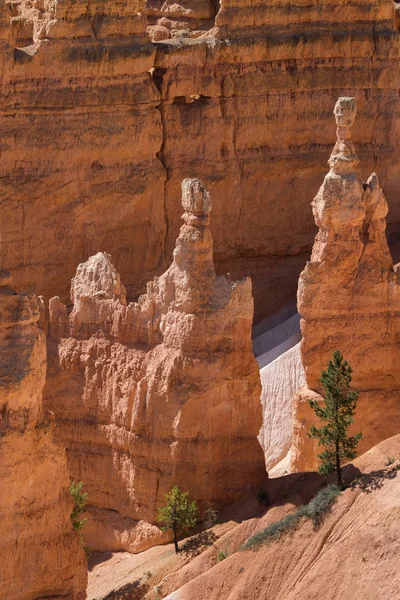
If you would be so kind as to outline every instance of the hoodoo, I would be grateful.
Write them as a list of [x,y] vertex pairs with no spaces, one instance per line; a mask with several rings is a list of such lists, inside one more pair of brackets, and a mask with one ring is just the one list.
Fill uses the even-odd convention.
[[67,598],[71,600],[85,600],[87,576],[85,558],[80,540],[71,523],[72,502],[68,492],[69,483],[65,452],[53,439],[54,424],[51,414],[43,410],[42,395],[46,370],[46,352],[45,335],[38,325],[41,312],[41,302],[35,295],[19,295],[13,291],[11,278],[6,271],[0,271],[0,556],[0,599],[5,600],[29,600],[43,598]]
[[[33,289],[48,299],[57,294],[66,303],[76,266],[102,248],[112,255],[131,299],[144,293],[146,282],[163,273],[169,264],[180,225],[179,205],[176,201],[182,179],[195,167],[217,201],[213,213],[214,260],[217,273],[230,272],[233,278],[252,277],[256,322],[261,320],[295,299],[297,281],[316,234],[309,208],[310,190],[319,188],[324,172],[324,163],[332,138],[328,117],[339,87],[349,95],[356,95],[359,105],[358,140],[367,169],[379,169],[390,206],[392,233],[400,222],[400,138],[398,134],[400,109],[400,38],[392,0],[158,0],[114,2],[63,0],[10,0],[0,2],[0,53],[1,77],[0,114],[1,146],[0,215],[7,226],[2,229],[3,262],[15,274],[17,289]],[[151,36],[159,41],[152,44],[146,32],[146,13]]]
[[335,350],[339,349],[353,368],[353,386],[361,391],[357,411],[357,429],[366,436],[360,446],[361,450],[366,450],[384,439],[396,434],[400,428],[400,371],[398,362],[400,327],[400,284],[399,271],[393,263],[385,236],[387,203],[374,172],[364,184],[360,176],[359,161],[350,135],[357,111],[355,98],[342,97],[338,100],[334,111],[337,127],[337,141],[329,160],[330,170],[312,204],[314,217],[319,230],[315,239],[311,259],[300,276],[298,292],[298,308],[302,318],[301,325],[302,337],[301,352],[308,387],[295,398],[295,427],[292,459],[294,468],[301,470],[315,467],[316,454],[313,443],[305,434],[314,418],[307,402],[312,390],[320,392],[319,376]]
[[259,373],[251,344],[253,305],[250,278],[235,282],[224,276],[216,277],[213,262],[213,244],[209,226],[211,206],[210,196],[198,179],[185,179],[182,185],[183,225],[176,243],[171,266],[162,276],[147,284],[147,293],[126,306],[125,290],[108,254],[98,253],[79,267],[71,287],[72,311],[70,315],[57,297],[50,300],[49,375],[46,387],[46,405],[55,413],[68,454],[70,475],[84,482],[90,498],[89,519],[86,534],[89,543],[94,549],[139,551],[163,539],[156,525],[156,509],[175,482],[203,506],[208,500],[220,507],[238,498],[249,484],[256,484],[265,473],[264,458],[257,436],[262,421]]

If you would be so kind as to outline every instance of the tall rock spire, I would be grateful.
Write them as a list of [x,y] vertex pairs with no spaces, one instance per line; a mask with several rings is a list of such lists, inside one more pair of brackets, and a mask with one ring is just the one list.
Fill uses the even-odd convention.
[[353,367],[353,386],[361,391],[357,417],[357,429],[363,431],[365,437],[360,450],[364,450],[397,432],[400,426],[400,405],[398,400],[400,389],[400,370],[398,366],[400,323],[398,316],[400,308],[400,288],[398,272],[394,267],[385,236],[387,203],[375,172],[364,184],[361,178],[358,159],[351,135],[357,110],[355,98],[339,98],[334,110],[337,129],[337,140],[328,163],[330,170],[312,204],[314,217],[319,230],[316,236],[310,260],[300,276],[298,290],[298,308],[302,318],[301,324],[302,336],[301,351],[308,389],[295,400],[295,463],[297,468],[310,468],[314,466],[316,452],[305,439],[306,430],[313,418],[304,400],[311,390],[320,391],[319,377],[335,350],[339,349]]

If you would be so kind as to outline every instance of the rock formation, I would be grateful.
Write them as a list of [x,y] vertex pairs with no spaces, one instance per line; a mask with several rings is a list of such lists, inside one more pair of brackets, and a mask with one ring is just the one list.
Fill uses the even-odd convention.
[[276,470],[272,471],[273,467],[286,458],[283,465],[279,465],[279,472],[284,471],[288,468],[288,459],[287,455],[291,447],[293,427],[292,404],[293,395],[304,385],[305,380],[300,353],[300,317],[294,304],[283,309],[276,314],[253,327],[253,351],[260,368],[260,377],[262,386],[261,401],[263,412],[263,422],[259,436],[259,440],[264,451],[267,471],[275,475]]
[[[34,289],[48,299],[57,294],[66,303],[75,266],[102,248],[114,257],[130,300],[144,292],[146,281],[164,272],[170,262],[181,218],[175,201],[182,179],[195,170],[217,200],[212,225],[217,273],[230,272],[233,277],[252,276],[257,321],[295,297],[298,278],[316,232],[308,206],[310,189],[317,189],[323,179],[325,156],[334,139],[328,118],[340,84],[342,94],[357,95],[360,111],[356,137],[367,169],[379,168],[391,209],[392,224],[400,221],[399,185],[400,181],[399,134],[400,42],[392,0],[315,1],[271,0],[257,3],[222,0],[213,33],[202,39],[174,39],[151,44],[146,34],[145,6],[141,0],[124,3],[77,2],[58,0],[53,25],[34,57],[15,50],[30,43],[19,39],[19,24],[10,22],[9,6],[0,2],[0,61],[2,75],[0,113],[1,142],[0,217],[8,225],[2,233],[4,261],[15,275],[18,289]],[[198,6],[211,6],[197,0],[182,1],[164,7],[196,13]]]
[[21,52],[24,52],[27,56],[31,56],[37,52],[43,41],[47,41],[46,37],[49,33],[51,28],[56,22],[56,17],[57,0],[21,0],[6,0],[6,5],[9,5],[11,13],[10,24],[17,31],[13,31],[15,43],[21,43],[23,47],[15,48]]
[[148,25],[147,30],[150,37],[153,41],[159,41],[174,38],[196,38],[207,35],[209,30],[214,26],[217,2],[213,2],[213,0],[181,0],[178,2],[175,0],[147,0],[146,5],[146,12]]
[[44,598],[67,598],[71,600],[84,600],[87,576],[86,561],[79,537],[72,527],[70,517],[72,502],[67,489],[69,484],[65,451],[54,443],[52,415],[43,410],[42,397],[46,368],[46,352],[45,335],[39,327],[40,301],[34,296],[17,295],[11,288],[11,277],[3,270],[0,275],[0,527],[0,598],[10,600],[38,600]]
[[139,551],[163,539],[155,523],[157,507],[174,484],[186,490],[203,506],[208,501],[222,506],[236,499],[250,482],[256,484],[265,473],[264,457],[256,437],[262,422],[259,372],[251,348],[251,329],[253,310],[250,279],[234,282],[224,276],[216,277],[213,262],[213,245],[209,226],[210,196],[198,180],[185,179],[182,185],[183,225],[176,243],[172,264],[165,274],[147,284],[147,293],[136,302],[126,305],[124,288],[108,254],[99,253],[79,266],[71,287],[72,312],[70,316],[58,297],[50,300],[49,374],[45,391],[47,406],[54,412],[67,448],[71,475],[84,482],[89,492],[91,507],[86,535],[90,546],[98,549]]
[[[360,176],[359,161],[350,135],[356,114],[356,99],[343,97],[337,103],[334,111],[337,127],[337,142],[329,160],[330,170],[312,204],[314,217],[319,230],[314,243],[311,259],[300,276],[298,292],[298,308],[302,318],[301,324],[302,336],[301,350],[308,388],[317,392],[321,391],[319,377],[336,348],[340,350],[353,368],[352,386],[360,391],[356,428],[366,436],[360,446],[361,450],[370,448],[380,441],[398,432],[400,427],[400,371],[398,364],[400,325],[400,285],[399,272],[393,264],[385,236],[387,204],[375,172],[364,184]],[[311,393],[304,389],[295,400],[294,467],[300,469],[312,467],[315,463],[314,442],[304,436],[315,417],[306,402]]]

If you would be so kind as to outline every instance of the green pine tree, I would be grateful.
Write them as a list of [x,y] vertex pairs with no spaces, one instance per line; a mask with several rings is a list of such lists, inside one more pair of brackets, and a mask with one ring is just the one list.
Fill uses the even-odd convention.
[[196,524],[198,520],[198,507],[195,501],[189,502],[188,497],[188,492],[181,492],[175,484],[170,492],[165,495],[166,506],[160,508],[158,512],[158,519],[162,526],[162,531],[172,530],[174,537],[175,553],[179,553],[178,540],[178,534],[186,532],[193,528]]
[[320,428],[312,426],[308,435],[318,440],[318,444],[326,449],[317,457],[322,461],[318,470],[321,475],[328,476],[336,470],[336,474],[338,486],[342,488],[342,477],[341,466],[343,462],[354,459],[357,454],[356,450],[359,442],[363,437],[361,433],[352,436],[348,436],[348,429],[354,421],[354,415],[358,398],[358,391],[348,391],[351,381],[352,369],[348,362],[344,360],[340,351],[336,350],[333,355],[333,359],[328,363],[327,370],[323,371],[320,381],[324,389],[324,399],[321,404],[312,399],[308,402],[318,418],[326,423]]

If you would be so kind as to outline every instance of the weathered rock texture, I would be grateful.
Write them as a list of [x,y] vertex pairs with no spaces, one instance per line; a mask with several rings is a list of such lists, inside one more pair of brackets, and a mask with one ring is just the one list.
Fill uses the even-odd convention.
[[295,304],[283,309],[271,317],[263,321],[253,328],[253,351],[260,368],[260,377],[262,386],[261,401],[263,412],[263,422],[259,435],[259,440],[264,451],[267,471],[269,471],[286,456],[291,447],[293,427],[292,402],[293,396],[305,383],[304,371],[302,365],[300,353],[300,317],[297,312]]
[[248,483],[257,483],[265,472],[263,455],[257,436],[262,421],[259,372],[251,348],[251,329],[253,310],[250,279],[234,282],[224,276],[216,277],[212,257],[212,239],[209,227],[210,196],[198,180],[185,180],[182,185],[184,221],[173,255],[173,263],[166,273],[148,284],[146,294],[140,297],[138,303],[125,304],[125,290],[108,254],[99,253],[80,266],[71,286],[72,311],[70,316],[58,298],[50,300],[49,375],[46,390],[47,405],[55,413],[68,453],[71,476],[84,481],[89,492],[91,511],[86,534],[90,545],[97,549],[124,549],[138,551],[163,538],[154,525],[157,507],[174,484],[187,491],[202,505],[208,500],[220,506],[237,498]]
[[[109,3],[58,0],[54,23],[34,57],[13,50],[28,44],[15,40],[17,23],[10,24],[9,7],[0,2],[1,134],[0,217],[7,225],[2,234],[4,261],[16,276],[17,285],[34,289],[48,298],[57,294],[65,303],[76,266],[101,248],[113,256],[131,300],[145,291],[145,281],[164,272],[170,261],[181,218],[175,200],[182,179],[196,172],[216,199],[212,227],[217,272],[252,276],[257,320],[295,297],[298,277],[316,232],[308,207],[310,189],[317,189],[322,180],[325,159],[335,136],[328,117],[340,87],[342,93],[357,96],[360,112],[356,135],[366,169],[379,168],[391,209],[392,224],[400,222],[399,97],[399,37],[392,0],[339,1],[271,0],[258,3],[223,1],[212,38],[151,43],[147,39],[143,2]],[[198,2],[189,2],[190,11],[197,11]]]
[[42,397],[46,368],[46,351],[45,336],[39,327],[40,303],[35,296],[18,295],[11,288],[11,278],[3,270],[0,275],[0,527],[0,598],[10,600],[28,600],[62,598],[70,600],[84,600],[87,576],[86,562],[79,537],[73,529],[70,517],[72,502],[67,490],[69,483],[65,451],[54,442],[51,415],[43,412]]
[[211,0],[147,0],[146,5],[146,12],[148,25],[147,30],[150,37],[153,41],[159,41],[174,38],[180,38],[185,37],[196,38],[207,35],[214,25],[218,2]]
[[[365,450],[400,430],[400,371],[398,362],[400,331],[400,282],[398,270],[394,267],[385,236],[387,205],[376,174],[372,174],[365,184],[361,179],[358,159],[350,133],[356,116],[356,102],[354,98],[340,98],[335,107],[337,130],[337,142],[329,160],[330,170],[312,204],[314,217],[319,230],[314,243],[311,259],[300,276],[298,294],[298,308],[302,317],[301,326],[303,338],[301,345],[302,357],[308,388],[320,392],[319,377],[335,350],[339,349],[353,368],[352,386],[361,391],[357,410],[356,429],[363,432],[365,437],[359,448]],[[305,433],[315,416],[306,402],[310,392],[304,389],[295,401],[294,465],[297,469],[314,466],[313,441],[307,438]]]

